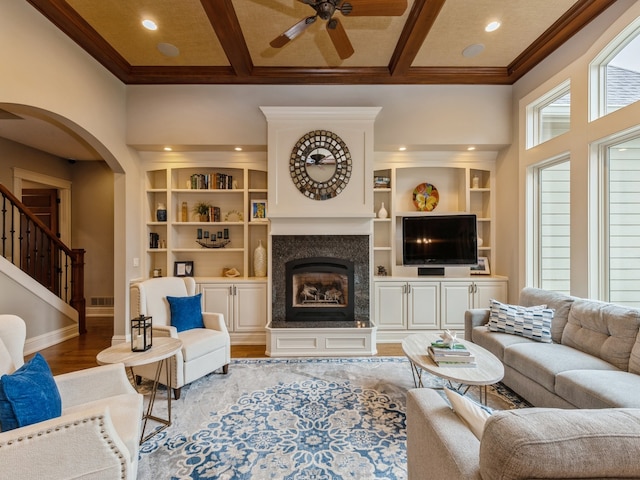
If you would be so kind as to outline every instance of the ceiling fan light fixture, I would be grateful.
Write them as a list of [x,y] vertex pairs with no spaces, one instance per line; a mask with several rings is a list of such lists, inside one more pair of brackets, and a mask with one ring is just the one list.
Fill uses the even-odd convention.
[[168,57],[177,57],[180,53],[179,49],[175,45],[168,43],[158,43],[157,48],[159,52]]
[[492,21],[485,27],[485,31],[488,32],[492,32],[497,30],[501,25],[502,24],[498,21]]
[[483,44],[473,44],[468,46],[462,51],[462,55],[467,58],[471,58],[476,56],[483,52],[485,47]]

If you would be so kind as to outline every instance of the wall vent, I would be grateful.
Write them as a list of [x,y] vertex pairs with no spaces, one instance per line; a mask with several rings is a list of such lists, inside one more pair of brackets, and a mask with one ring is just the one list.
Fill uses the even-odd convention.
[[114,297],[91,297],[90,300],[90,306],[93,307],[113,307],[114,305]]

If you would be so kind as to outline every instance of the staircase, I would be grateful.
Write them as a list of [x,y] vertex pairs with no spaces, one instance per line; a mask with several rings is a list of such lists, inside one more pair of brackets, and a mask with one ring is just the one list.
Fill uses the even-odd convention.
[[5,187],[5,186],[0,183],[0,255],[27,274],[78,312],[78,329],[80,334],[86,333],[86,303],[84,295],[84,249],[70,249],[18,199]]

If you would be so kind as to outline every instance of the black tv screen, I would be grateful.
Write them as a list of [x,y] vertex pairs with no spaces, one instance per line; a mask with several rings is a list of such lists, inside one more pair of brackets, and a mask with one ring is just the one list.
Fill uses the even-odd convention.
[[409,266],[455,266],[476,265],[478,260],[477,245],[477,230],[476,215],[468,214],[460,214],[458,215],[438,215],[403,217],[402,222],[403,264]]

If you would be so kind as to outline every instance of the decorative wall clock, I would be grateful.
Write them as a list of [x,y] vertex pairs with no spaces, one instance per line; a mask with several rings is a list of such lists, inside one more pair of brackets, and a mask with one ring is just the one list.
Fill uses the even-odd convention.
[[297,189],[307,197],[314,200],[326,200],[335,197],[343,191],[350,179],[352,168],[351,154],[343,140],[336,134],[327,130],[314,130],[302,136],[292,150],[290,160],[290,174]]

